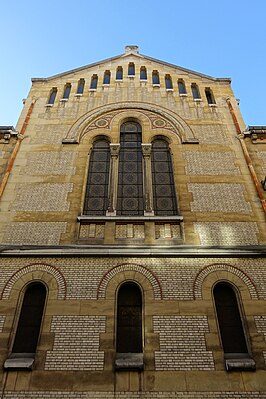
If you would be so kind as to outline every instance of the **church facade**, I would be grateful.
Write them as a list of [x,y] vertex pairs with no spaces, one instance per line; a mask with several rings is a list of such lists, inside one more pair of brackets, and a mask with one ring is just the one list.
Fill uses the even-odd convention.
[[229,78],[215,78],[140,54],[137,46],[126,46],[124,54],[47,78],[34,78],[16,128],[0,126],[1,163],[0,212],[0,321],[1,397],[7,399],[85,399],[182,398],[187,399],[266,398],[266,234],[265,221],[266,127],[245,127]]

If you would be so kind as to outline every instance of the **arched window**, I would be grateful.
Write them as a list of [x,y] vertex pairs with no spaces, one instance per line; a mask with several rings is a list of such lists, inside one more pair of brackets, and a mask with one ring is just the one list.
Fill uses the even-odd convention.
[[192,93],[194,100],[201,99],[201,98],[198,86],[196,83],[192,83],[191,86]]
[[120,139],[120,146],[118,182],[117,215],[143,215],[144,211],[143,194],[142,158],[142,150],[141,146],[142,140],[141,126],[135,122],[126,122],[121,126]]
[[153,192],[154,210],[156,215],[160,215],[164,216],[171,215],[177,215],[177,205],[173,175],[171,155],[169,149],[168,143],[163,139],[156,139],[152,145],[152,172]]
[[71,84],[69,83],[67,83],[64,88],[63,99],[69,99],[70,94],[71,90]]
[[186,94],[186,89],[185,84],[183,79],[179,79],[178,82],[178,86],[179,94]]
[[91,215],[105,215],[107,209],[108,193],[109,172],[110,164],[110,150],[109,143],[105,138],[96,140],[94,143],[90,158],[86,191],[85,195],[84,214]]
[[142,294],[140,289],[136,283],[128,282],[122,285],[118,291],[117,304],[117,322],[116,345],[116,353],[143,353],[142,334]]
[[84,91],[85,81],[83,78],[81,78],[78,83],[77,90],[77,94],[83,94]]
[[118,68],[117,66],[116,75],[116,80],[122,80],[123,78],[123,69],[120,65]]
[[216,104],[215,101],[213,93],[211,89],[209,88],[205,88],[205,93],[208,104]]
[[168,74],[166,75],[165,76],[165,83],[166,89],[171,90],[173,89],[172,80],[170,75]]
[[29,354],[34,354],[36,351],[38,341],[43,314],[46,297],[46,288],[43,283],[35,282],[29,285],[26,290],[24,296],[19,318],[14,341],[12,349],[12,354],[18,353]]
[[130,62],[128,66],[128,76],[135,76],[135,66],[133,62]]
[[52,105],[54,104],[57,93],[57,89],[55,86],[50,92],[50,93],[49,97],[48,102],[47,104]]
[[110,79],[111,75],[109,70],[106,70],[104,74],[103,84],[108,85],[110,84]]
[[142,66],[140,69],[140,80],[147,80],[147,72],[146,67]]
[[155,85],[160,85],[160,82],[159,75],[158,71],[154,70],[152,73],[152,84]]
[[[225,356],[226,368],[229,370],[235,368],[243,368],[254,369],[255,363],[248,353],[247,343],[242,321],[241,312],[239,307],[237,295],[234,288],[229,284],[224,282],[220,282],[215,285],[213,292],[219,328],[223,349]],[[241,359],[245,360],[241,363]]]
[[96,90],[97,88],[98,80],[98,76],[94,74],[91,79],[91,83],[90,88],[92,90]]

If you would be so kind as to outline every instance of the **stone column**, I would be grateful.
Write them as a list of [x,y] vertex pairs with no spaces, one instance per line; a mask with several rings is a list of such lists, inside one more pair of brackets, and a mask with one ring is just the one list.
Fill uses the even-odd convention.
[[108,199],[108,208],[106,214],[108,216],[115,216],[116,214],[117,195],[118,175],[118,168],[119,156],[120,144],[110,144],[111,163],[110,168],[109,188]]
[[142,152],[144,160],[144,177],[143,181],[144,185],[144,199],[145,201],[144,216],[154,216],[153,203],[153,193],[152,182],[151,161],[151,155],[152,145],[150,144],[142,144]]

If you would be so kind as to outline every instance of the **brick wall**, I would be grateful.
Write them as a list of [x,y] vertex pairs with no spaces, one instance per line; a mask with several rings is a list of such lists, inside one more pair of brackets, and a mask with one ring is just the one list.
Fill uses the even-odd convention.
[[103,370],[104,352],[99,351],[99,337],[100,333],[105,331],[105,316],[53,316],[52,321],[51,330],[55,335],[53,351],[48,351],[46,357],[45,370]]
[[29,153],[26,165],[23,171],[23,174],[34,175],[74,175],[75,171],[75,167],[73,167],[73,163],[76,157],[76,153],[70,151],[66,152],[46,151],[47,152]]
[[235,155],[231,152],[210,152],[212,151],[206,152],[187,151],[182,153],[187,161],[186,174],[191,175],[240,175],[240,169],[234,165]]
[[214,363],[212,355],[212,352],[206,350],[205,333],[209,332],[207,317],[203,316],[183,316],[176,315],[172,316],[153,316],[154,328],[154,332],[159,334],[160,340],[160,351],[155,351],[155,370],[214,370]]

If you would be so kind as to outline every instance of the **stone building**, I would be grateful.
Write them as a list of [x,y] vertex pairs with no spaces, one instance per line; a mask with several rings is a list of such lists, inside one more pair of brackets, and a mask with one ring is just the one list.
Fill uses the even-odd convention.
[[266,239],[265,218],[266,208],[263,182],[266,174],[266,128],[254,126],[246,129],[228,78],[215,78],[142,55],[136,46],[126,46],[124,54],[47,78],[32,79],[32,85],[16,129],[9,128],[10,137],[1,138],[0,230],[1,253],[0,294],[0,322],[1,398],[6,399],[131,399],[136,398],[229,399],[266,398],[266,273],[265,250]]

